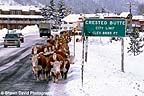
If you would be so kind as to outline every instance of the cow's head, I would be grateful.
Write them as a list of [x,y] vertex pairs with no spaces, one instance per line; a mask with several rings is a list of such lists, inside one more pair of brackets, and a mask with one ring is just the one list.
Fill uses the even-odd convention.
[[63,77],[61,77],[61,73],[60,70],[61,72],[60,68],[62,64],[62,61],[53,61],[55,62],[50,62],[50,63],[52,66],[51,73],[52,71],[55,78],[54,82],[56,82]]
[[49,55],[49,52],[47,47],[45,47],[44,50],[44,55]]
[[55,53],[53,53],[53,60],[55,60],[56,62],[57,58],[57,54]]

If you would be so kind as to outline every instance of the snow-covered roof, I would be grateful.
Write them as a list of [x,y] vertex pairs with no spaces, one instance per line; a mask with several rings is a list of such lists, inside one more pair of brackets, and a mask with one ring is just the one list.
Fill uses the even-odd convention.
[[144,16],[142,15],[135,15],[137,16],[133,16],[132,19],[137,20],[144,20]]
[[40,9],[38,7],[32,6],[19,6],[21,5],[16,6],[12,6],[4,5],[0,5],[0,9],[4,11],[16,10],[20,10],[25,11],[34,10],[38,12],[40,12]]
[[83,16],[87,17],[85,18],[94,17],[100,17],[95,14],[84,14]]
[[74,22],[78,21],[78,20],[80,16],[79,14],[71,14],[62,19],[62,21],[69,22]]
[[95,15],[97,14],[81,14],[83,15],[79,14],[71,14],[62,19],[62,21],[69,22],[74,22],[81,21],[78,19],[82,18],[82,16],[89,18],[90,17],[99,17]]
[[0,15],[0,18],[33,18],[31,19],[38,18],[43,18],[43,16],[39,15]]
[[98,18],[101,17],[119,17],[117,14],[113,13],[99,13],[95,14],[71,14],[67,16],[63,19],[62,20],[62,21],[69,22],[74,22],[81,21],[79,19],[83,17],[81,16],[87,17],[85,18],[94,17]]
[[131,12],[123,12],[118,16],[126,18],[130,13]]
[[117,14],[113,13],[97,13],[98,16],[103,17],[119,17]]

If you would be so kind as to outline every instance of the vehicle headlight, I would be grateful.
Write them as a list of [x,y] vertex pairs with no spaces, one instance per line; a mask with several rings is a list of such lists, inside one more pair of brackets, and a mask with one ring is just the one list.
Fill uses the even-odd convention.
[[4,40],[4,42],[7,42],[7,40]]

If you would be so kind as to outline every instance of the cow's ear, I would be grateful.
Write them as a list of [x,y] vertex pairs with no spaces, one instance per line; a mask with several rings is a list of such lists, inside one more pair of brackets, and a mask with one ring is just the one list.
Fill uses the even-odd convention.
[[63,63],[63,61],[60,61],[60,65],[64,64]]
[[65,66],[68,62],[69,61],[65,61],[64,65],[65,63]]
[[40,56],[37,56],[38,59],[40,59]]
[[54,65],[54,62],[50,62],[51,65]]

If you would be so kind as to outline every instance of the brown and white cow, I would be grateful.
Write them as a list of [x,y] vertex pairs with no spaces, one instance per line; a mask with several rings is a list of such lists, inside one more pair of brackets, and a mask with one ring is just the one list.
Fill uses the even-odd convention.
[[66,79],[67,78],[67,74],[70,67],[70,65],[69,60],[68,60],[66,55],[65,54],[61,52],[56,52],[55,50],[55,53],[53,55],[54,62],[51,62],[52,67],[53,65],[52,71],[52,75],[54,79],[54,83],[56,80],[56,83],[59,79],[63,78]]
[[39,80],[48,80],[48,76],[49,77],[52,66],[51,67],[50,63],[47,62],[47,59],[50,57],[45,57],[43,54],[43,52],[38,53],[40,54],[34,55],[32,57],[32,70],[38,81]]
[[36,45],[31,47],[33,48],[32,49],[31,54],[34,55],[35,55],[41,52],[45,52],[44,51],[45,46],[43,44],[42,46],[38,45],[40,46]]

